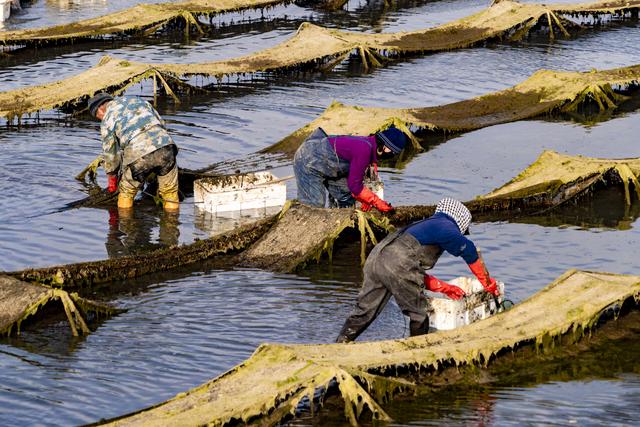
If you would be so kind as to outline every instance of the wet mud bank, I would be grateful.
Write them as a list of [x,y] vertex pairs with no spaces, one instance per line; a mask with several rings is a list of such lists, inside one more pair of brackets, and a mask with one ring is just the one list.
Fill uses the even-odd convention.
[[[358,230],[361,246],[361,263],[365,260],[367,243],[377,244],[377,238],[402,225],[430,216],[434,212],[435,206],[400,206],[392,215],[388,216],[351,209],[333,209],[313,208],[289,202],[278,215],[236,229],[230,232],[191,244],[161,249],[143,255],[7,273],[19,279],[67,289],[79,288],[112,281],[130,279],[154,272],[169,270],[231,253],[239,254],[227,261],[229,266],[235,265],[261,268],[290,273],[327,253],[331,256],[335,242],[346,230]],[[602,159],[565,155],[545,150],[536,161],[508,183],[486,195],[478,197],[467,204],[476,221],[509,220],[528,215],[543,215],[568,202],[592,194],[604,185],[623,187],[625,198],[621,203],[631,207],[633,200],[640,199],[640,159]]]
[[0,335],[20,334],[22,323],[30,320],[44,309],[55,305],[54,311],[65,313],[73,335],[75,336],[91,333],[86,321],[86,315],[90,313],[105,316],[115,314],[119,311],[106,304],[82,298],[76,293],[69,293],[61,289],[56,289],[42,285],[24,282],[11,277],[0,274]]
[[390,421],[390,417],[379,404],[394,393],[414,387],[414,383],[403,378],[401,373],[425,371],[435,372],[449,367],[464,366],[487,366],[501,356],[532,344],[539,349],[552,348],[564,341],[577,341],[602,321],[625,306],[636,306],[640,300],[640,277],[571,270],[567,272],[535,295],[505,312],[458,329],[399,340],[349,344],[299,345],[265,344],[259,347],[249,359],[213,380],[154,407],[104,423],[114,425],[160,425],[173,424],[198,425],[203,424],[230,425],[239,422],[259,422],[265,425],[276,425],[283,419],[293,416],[301,402],[311,400],[316,393],[322,394],[335,382],[345,403],[345,416],[354,426],[365,409],[377,420]]
[[152,34],[172,24],[180,23],[186,34],[192,32],[202,32],[201,23],[198,18],[210,18],[215,15],[223,13],[252,9],[262,9],[290,2],[290,0],[186,0],[188,1],[151,4],[141,4],[107,15],[63,25],[33,29],[0,32],[0,41],[1,45],[39,47],[54,44],[71,44],[78,41],[103,38],[107,36]]

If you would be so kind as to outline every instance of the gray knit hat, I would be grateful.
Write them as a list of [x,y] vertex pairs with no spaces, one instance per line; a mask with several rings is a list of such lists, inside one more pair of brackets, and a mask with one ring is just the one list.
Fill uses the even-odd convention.
[[442,198],[439,202],[434,213],[443,213],[453,218],[458,226],[461,233],[464,234],[468,231],[472,218],[472,216],[469,210],[464,204],[457,200],[452,198]]

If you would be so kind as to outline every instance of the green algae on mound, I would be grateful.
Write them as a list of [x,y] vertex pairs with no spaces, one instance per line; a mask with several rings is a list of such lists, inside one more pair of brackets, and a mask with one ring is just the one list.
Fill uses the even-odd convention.
[[76,40],[103,37],[108,35],[127,34],[139,32],[152,33],[171,22],[182,19],[187,25],[187,29],[191,25],[201,32],[197,19],[198,16],[211,16],[220,13],[251,9],[258,9],[289,2],[286,0],[187,0],[180,2],[172,2],[152,4],[141,4],[110,14],[73,23],[41,28],[9,31],[0,32],[0,44],[7,45],[16,45],[37,46],[49,43],[72,43]]
[[[97,66],[75,76],[47,84],[28,87],[0,93],[0,116],[10,119],[29,113],[64,106],[72,110],[84,105],[83,100],[100,91],[109,91],[114,94],[121,93],[130,86],[146,79],[153,79],[177,100],[171,87],[181,87],[189,90],[190,86],[182,82],[181,77],[199,75],[219,78],[226,76],[310,67],[328,70],[341,62],[352,52],[356,52],[363,60],[365,68],[381,66],[387,58],[418,53],[445,51],[473,46],[487,40],[513,37],[515,31],[524,27],[528,30],[536,23],[550,21],[552,26],[562,24],[563,20],[550,18],[559,14],[580,14],[594,16],[605,14],[623,15],[640,9],[640,0],[617,0],[586,3],[552,5],[540,4],[522,4],[508,0],[503,0],[476,14],[433,28],[411,32],[370,34],[323,28],[309,23],[303,23],[293,37],[273,47],[249,55],[214,62],[185,64],[150,64],[104,57]],[[550,109],[535,110],[537,104],[545,105],[545,85],[521,94],[513,94],[496,99],[492,108],[505,105],[508,113],[515,109],[519,115],[514,120],[543,112]],[[609,81],[599,83],[591,89],[583,84],[571,88],[572,94],[565,100],[580,103],[581,99],[594,98],[604,107],[611,108],[618,100],[606,86]],[[443,129],[465,129],[487,125],[479,123],[470,126],[456,111],[447,110],[451,122],[448,127],[441,123]],[[384,121],[377,121],[373,130],[380,128]],[[343,127],[353,127],[353,121],[348,121]],[[485,98],[484,107],[492,107]],[[492,113],[487,110],[485,120]],[[502,114],[504,120],[508,115]]]
[[576,111],[583,105],[593,102],[603,109],[615,108],[627,97],[614,93],[612,87],[636,87],[640,81],[640,65],[599,71],[593,70],[586,72],[570,72],[546,70],[538,70],[526,80],[508,89],[449,104],[431,107],[417,108],[387,108],[351,106],[336,102],[329,106],[319,117],[278,142],[261,151],[267,153],[294,153],[307,136],[320,126],[329,134],[349,134],[366,135],[371,134],[387,126],[391,122],[400,123],[404,126],[450,133],[470,131],[498,124],[507,123],[535,117],[555,111],[564,112]]
[[79,297],[76,293],[69,293],[63,290],[51,288],[40,284],[27,283],[5,275],[0,275],[0,335],[10,335],[14,333],[19,334],[22,322],[39,312],[44,306],[59,299],[66,315],[73,335],[88,334],[90,331],[83,317],[84,313],[91,312],[108,315],[114,314],[117,310],[107,305]]
[[399,340],[345,344],[310,344],[304,345],[262,344],[249,359],[209,382],[154,407],[108,421],[103,424],[121,426],[150,425],[225,425],[236,422],[253,422],[275,426],[283,417],[293,415],[298,404],[307,397],[312,398],[317,390],[325,389],[335,380],[345,404],[345,415],[352,424],[356,424],[359,414],[366,409],[372,412],[374,419],[387,420],[391,419],[379,405],[379,400],[398,390],[410,388],[412,383],[392,375],[397,371],[438,370],[451,366],[487,365],[502,353],[531,343],[552,344],[560,337],[591,329],[609,308],[622,306],[626,301],[640,301],[640,276],[633,276],[571,270],[525,301],[500,314],[458,329]]

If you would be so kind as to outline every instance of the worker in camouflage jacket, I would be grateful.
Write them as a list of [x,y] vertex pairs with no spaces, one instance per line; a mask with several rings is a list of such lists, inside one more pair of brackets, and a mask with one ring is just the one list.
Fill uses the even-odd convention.
[[135,196],[147,178],[152,174],[156,174],[159,188],[158,192],[165,210],[174,211],[179,209],[178,187],[178,170],[176,161],[177,147],[165,128],[164,123],[155,109],[147,102],[137,97],[124,96],[115,98],[105,93],[100,93],[89,99],[88,106],[91,114],[101,121],[101,131],[103,163],[108,179],[108,191],[113,192],[118,191],[118,207],[125,209],[132,208]]
[[500,295],[497,283],[489,274],[483,260],[473,242],[466,237],[472,217],[468,209],[459,201],[449,198],[444,198],[438,203],[434,215],[426,219],[415,222],[404,228],[389,235],[374,247],[364,264],[364,279],[362,288],[358,296],[356,306],[346,321],[336,341],[342,343],[353,341],[366,329],[380,313],[392,295],[405,316],[410,318],[410,336],[426,334],[430,325],[426,310],[426,297],[423,292],[425,288],[434,292],[440,292],[455,300],[462,298],[466,294],[460,287],[449,284],[427,273],[436,263],[445,250],[455,256],[462,257],[487,292],[496,296]]

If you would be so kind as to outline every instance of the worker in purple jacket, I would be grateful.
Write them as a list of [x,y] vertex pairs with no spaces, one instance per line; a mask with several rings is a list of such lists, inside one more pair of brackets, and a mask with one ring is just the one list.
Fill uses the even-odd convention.
[[329,207],[352,207],[356,200],[361,202],[362,210],[366,211],[374,207],[382,212],[388,212],[394,209],[391,205],[380,198],[363,184],[366,171],[371,167],[377,172],[377,159],[389,158],[399,154],[406,144],[408,138],[403,132],[393,126],[372,136],[353,136],[349,135],[329,136],[321,128],[317,128],[303,143],[295,153],[294,166],[298,192],[298,199],[301,203],[316,207],[325,207],[326,192],[329,191]]
[[336,342],[343,343],[355,340],[371,323],[380,313],[392,295],[403,313],[410,318],[410,336],[420,335],[428,332],[429,322],[426,310],[426,297],[423,292],[424,288],[436,292],[440,292],[457,301],[466,294],[461,288],[442,281],[424,271],[432,269],[444,250],[455,256],[462,257],[487,292],[496,296],[500,295],[496,282],[489,274],[483,261],[473,242],[466,237],[471,220],[471,213],[461,202],[450,198],[444,198],[438,204],[433,216],[414,223],[389,235],[373,248],[364,265],[364,277],[363,286],[358,296],[356,306],[345,323]]

